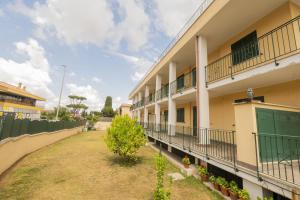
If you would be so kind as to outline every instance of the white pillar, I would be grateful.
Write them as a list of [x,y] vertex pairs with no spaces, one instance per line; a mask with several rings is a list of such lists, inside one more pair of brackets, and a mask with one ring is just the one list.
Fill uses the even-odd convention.
[[198,76],[199,80],[198,85],[198,95],[199,116],[199,127],[209,128],[210,126],[209,111],[209,96],[208,91],[206,87],[205,76],[206,76],[205,72],[205,68],[207,65],[207,42],[205,38],[200,36],[198,38]]
[[171,135],[175,135],[176,117],[176,104],[175,100],[172,99],[171,90],[171,83],[176,80],[176,63],[172,62],[169,65],[169,92],[168,109],[168,134]]
[[[156,100],[155,105],[155,123],[157,128],[155,129],[159,130],[159,126],[161,122],[160,121],[160,106]],[[161,88],[161,77],[158,73],[156,76],[156,91],[160,90]]]
[[[144,110],[144,127],[147,127],[148,123],[148,107],[147,109],[145,105]],[[149,86],[146,85],[145,90],[145,100],[149,95]]]
[[[137,117],[137,121],[140,122],[141,122],[141,108],[138,108],[137,114],[138,116]],[[138,95],[138,101],[140,102],[142,99],[142,92],[139,92]]]

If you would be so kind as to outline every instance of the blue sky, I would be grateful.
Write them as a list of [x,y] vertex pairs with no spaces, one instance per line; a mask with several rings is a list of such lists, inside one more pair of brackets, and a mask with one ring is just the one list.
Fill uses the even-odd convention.
[[63,104],[69,103],[67,98],[69,94],[83,95],[87,97],[87,103],[91,110],[100,110],[107,95],[112,96],[115,108],[121,103],[128,103],[128,94],[143,76],[158,56],[200,4],[202,0],[75,0],[12,0],[1,0],[0,5],[0,22],[1,26],[0,37],[0,80],[16,85],[19,81],[26,85],[28,91],[35,93],[48,99],[45,105],[46,109],[57,105],[60,84],[62,76],[62,64],[67,66],[67,71],[63,96]]

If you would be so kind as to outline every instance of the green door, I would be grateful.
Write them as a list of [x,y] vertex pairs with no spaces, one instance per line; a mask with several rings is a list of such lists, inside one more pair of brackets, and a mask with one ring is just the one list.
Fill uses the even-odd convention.
[[266,109],[260,108],[256,108],[257,126],[258,132],[258,136],[260,159],[262,161],[283,161],[285,160],[290,161],[297,158],[297,151],[300,151],[299,141],[295,140],[295,136],[300,136],[300,112],[295,112],[276,110]]

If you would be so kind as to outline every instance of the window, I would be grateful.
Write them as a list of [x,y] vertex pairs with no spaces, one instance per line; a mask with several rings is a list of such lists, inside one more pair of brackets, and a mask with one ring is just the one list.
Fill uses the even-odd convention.
[[177,111],[177,122],[184,122],[184,108],[178,108]]
[[180,76],[177,78],[177,90],[182,89],[184,86],[184,74]]
[[232,61],[233,65],[239,64],[240,63],[246,60],[254,57],[260,54],[259,53],[257,34],[256,31],[254,31],[233,44],[231,46],[232,57]]

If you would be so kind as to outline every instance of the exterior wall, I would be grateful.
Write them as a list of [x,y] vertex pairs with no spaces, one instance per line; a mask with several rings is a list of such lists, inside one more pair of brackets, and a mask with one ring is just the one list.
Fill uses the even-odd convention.
[[122,116],[126,115],[131,116],[132,114],[130,110],[130,106],[122,106],[120,107],[121,113]]
[[67,137],[77,134],[81,129],[82,128],[75,128],[73,129],[65,130],[49,133],[43,133],[32,135],[23,135],[16,138],[8,138],[0,142],[0,174],[1,174],[10,167],[16,162],[20,159],[26,155],[35,151],[41,148],[56,142]]
[[0,116],[3,115],[4,112],[13,112],[17,113],[17,115],[16,117],[21,119],[25,118],[36,119],[40,119],[40,116],[41,112],[43,109],[38,107],[22,105],[11,103],[4,102],[0,102]]
[[[299,14],[299,9],[296,5],[289,2],[276,9],[272,12],[258,21],[236,35],[226,42],[220,47],[208,55],[208,63],[210,63],[230,53],[231,53],[231,46],[232,44],[248,34],[256,30],[257,32],[257,37],[259,37],[270,31],[275,28],[295,17],[291,15],[291,12],[295,15]],[[293,11],[291,11],[291,8],[292,8]]]
[[[235,128],[234,106],[233,104],[234,100],[239,99],[246,98],[246,91],[244,92],[236,93],[220,97],[212,98],[210,100],[210,116],[211,128],[224,129],[234,130]],[[293,81],[285,83],[272,86],[254,89],[255,96],[265,96],[265,102],[274,104],[285,105],[293,107],[300,107],[300,80],[295,80],[297,81]]]
[[182,127],[183,126],[192,128],[193,126],[193,107],[197,105],[194,103],[187,103],[185,104],[179,104],[175,106],[178,108],[184,108],[184,123],[178,122],[176,122],[176,126]]

